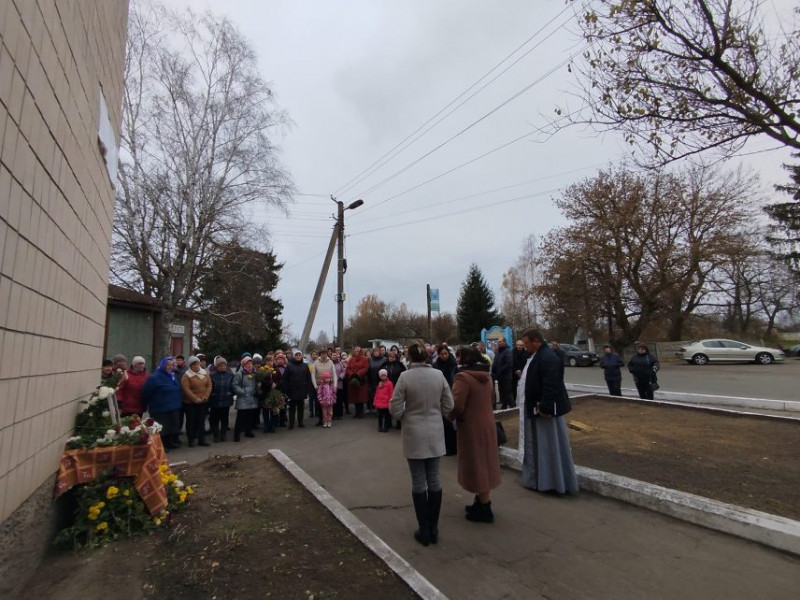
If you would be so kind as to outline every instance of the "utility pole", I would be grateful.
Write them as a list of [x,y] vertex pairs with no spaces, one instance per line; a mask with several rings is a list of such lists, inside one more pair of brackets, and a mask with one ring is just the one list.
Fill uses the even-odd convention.
[[337,303],[337,345],[344,348],[343,340],[344,300],[343,286],[346,263],[344,256],[344,210],[351,210],[363,205],[364,201],[359,199],[346,206],[331,195],[331,200],[337,204],[337,218],[312,302],[300,342],[300,350],[304,351],[309,339],[321,295],[332,257],[334,245],[338,245],[337,286],[337,293],[335,298]]
[[431,315],[431,303],[430,284],[426,284],[427,311],[427,318],[428,342],[433,344],[432,338]]

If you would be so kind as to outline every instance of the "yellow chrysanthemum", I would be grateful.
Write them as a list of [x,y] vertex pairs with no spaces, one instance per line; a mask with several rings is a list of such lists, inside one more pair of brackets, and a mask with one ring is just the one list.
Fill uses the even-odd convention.
[[130,496],[130,490],[127,489],[122,492],[123,496],[128,497]]
[[161,523],[162,522],[160,518],[156,517],[153,520],[156,526],[159,526]]
[[104,521],[100,523],[95,527],[96,531],[100,532],[104,531],[108,529],[108,523]]
[[182,503],[186,501],[187,496],[186,492],[181,492],[179,496],[179,501]]
[[160,465],[159,466],[159,471],[163,473],[169,470],[169,466],[166,464],[162,464]]
[[110,486],[107,490],[106,495],[107,499],[112,499],[118,495],[119,494],[119,490],[118,488],[114,486]]
[[125,501],[125,505],[129,506],[132,505],[133,501],[129,499]]
[[101,501],[96,504],[96,505],[98,509],[101,509],[105,507],[106,506],[105,502]]
[[98,519],[99,514],[94,512],[90,512],[87,517],[88,519],[93,521]]
[[190,495],[194,494],[193,493],[193,489],[192,486],[188,486],[186,489],[186,492]]

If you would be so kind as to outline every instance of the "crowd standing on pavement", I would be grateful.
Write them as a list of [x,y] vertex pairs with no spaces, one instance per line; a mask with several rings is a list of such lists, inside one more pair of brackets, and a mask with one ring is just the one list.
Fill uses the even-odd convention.
[[[349,354],[338,347],[321,349],[306,358],[300,350],[286,351],[278,349],[262,354],[245,352],[236,360],[217,355],[210,364],[205,355],[164,357],[150,374],[142,357],[134,357],[129,368],[125,356],[117,355],[102,364],[100,384],[115,387],[121,415],[148,413],[162,425],[161,439],[167,452],[180,447],[183,430],[189,447],[254,438],[259,428],[266,434],[306,427],[306,415],[324,430],[335,428],[335,422],[348,416],[363,420],[366,414],[377,414],[377,432],[401,431],[403,453],[408,462],[417,527],[413,537],[425,546],[438,541],[438,523],[443,491],[438,467],[441,455],[458,455],[458,484],[475,496],[472,504],[465,506],[465,516],[469,521],[491,523],[494,519],[490,494],[500,483],[501,475],[494,410],[524,406],[523,484],[533,489],[564,494],[579,491],[563,416],[571,407],[563,382],[564,362],[536,331],[530,330],[511,348],[502,337],[493,351],[480,342],[454,349],[446,342],[434,345],[415,340],[406,347],[375,347],[368,356],[356,345]],[[614,360],[605,372],[610,385],[623,363]],[[229,435],[231,409],[235,411],[232,439]],[[639,362],[633,360],[628,367],[633,372]]]

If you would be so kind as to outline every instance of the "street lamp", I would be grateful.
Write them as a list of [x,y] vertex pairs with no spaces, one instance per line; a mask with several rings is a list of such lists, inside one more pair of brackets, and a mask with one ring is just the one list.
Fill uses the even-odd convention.
[[312,302],[304,329],[300,339],[300,348],[304,351],[308,343],[311,330],[332,257],[334,246],[338,244],[338,280],[336,300],[338,305],[337,316],[337,337],[338,345],[342,346],[343,326],[343,276],[346,269],[346,262],[344,258],[344,211],[357,208],[365,202],[361,199],[356,200],[346,206],[331,195],[331,199],[337,204],[338,210],[337,218]]

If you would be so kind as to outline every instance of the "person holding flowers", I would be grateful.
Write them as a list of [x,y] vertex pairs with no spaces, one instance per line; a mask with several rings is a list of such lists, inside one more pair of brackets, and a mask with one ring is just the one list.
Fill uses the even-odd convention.
[[184,407],[186,412],[186,429],[189,447],[193,447],[197,444],[204,447],[209,445],[205,440],[205,422],[208,412],[208,400],[212,390],[212,382],[207,372],[202,368],[200,358],[191,355],[187,361],[188,367],[181,380]]
[[166,450],[178,448],[182,445],[179,438],[180,430],[180,423],[179,418],[182,400],[180,385],[173,374],[174,362],[172,355],[162,359],[157,370],[149,376],[142,389],[142,398],[146,408],[152,418],[162,425],[161,436]]
[[278,388],[280,383],[281,375],[273,365],[273,354],[267,354],[264,360],[264,364],[257,370],[256,377],[258,383],[257,394],[262,415],[263,421],[263,429],[264,433],[275,433],[275,428],[277,425],[280,411],[283,407],[284,403],[282,392]]
[[252,358],[244,355],[240,362],[240,368],[234,377],[234,388],[236,395],[236,403],[237,415],[234,430],[234,442],[240,442],[242,432],[248,438],[255,437],[252,431],[255,426],[258,412],[258,404],[256,398],[256,381]]

